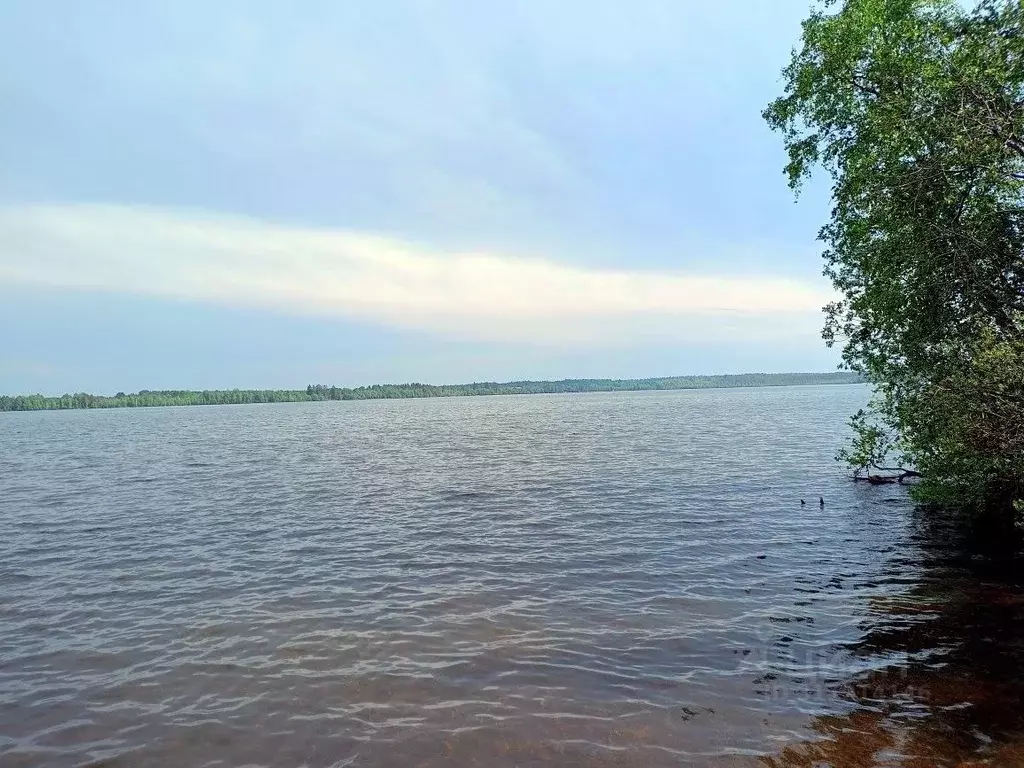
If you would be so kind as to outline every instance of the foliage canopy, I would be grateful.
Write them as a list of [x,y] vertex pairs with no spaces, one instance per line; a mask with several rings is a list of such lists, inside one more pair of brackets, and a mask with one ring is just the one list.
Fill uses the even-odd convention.
[[842,347],[844,365],[865,375],[878,390],[871,411],[854,417],[855,444],[841,454],[861,472],[893,461],[915,466],[925,477],[916,491],[922,499],[1010,509],[1024,494],[1024,157],[1024,13],[1020,2],[985,0],[970,8],[950,0],[831,0],[812,13],[803,24],[802,44],[784,71],[785,92],[764,110],[764,118],[784,137],[789,159],[785,172],[795,190],[818,167],[831,176],[834,211],[818,237],[825,243],[825,271],[841,297],[826,308],[825,341]]

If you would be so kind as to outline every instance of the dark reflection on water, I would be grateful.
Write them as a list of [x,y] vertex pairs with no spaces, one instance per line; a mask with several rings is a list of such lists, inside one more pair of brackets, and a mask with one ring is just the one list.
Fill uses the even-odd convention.
[[921,571],[906,593],[871,601],[861,638],[843,648],[846,653],[874,661],[873,669],[837,682],[836,691],[852,708],[844,714],[822,714],[810,724],[816,738],[784,748],[779,755],[763,758],[770,768],[794,768],[806,766],[910,766],[1024,765],[1024,561],[1019,533],[995,520],[971,520],[943,510],[917,509],[911,521],[911,545],[903,559],[893,561]]
[[995,554],[944,517],[915,513],[897,488],[864,488],[848,482],[831,460],[847,415],[867,398],[860,387],[781,389],[369,402],[5,415],[0,425],[0,760],[3,766],[290,765],[325,766],[715,765],[927,765],[1020,762],[1020,572],[1012,549]]

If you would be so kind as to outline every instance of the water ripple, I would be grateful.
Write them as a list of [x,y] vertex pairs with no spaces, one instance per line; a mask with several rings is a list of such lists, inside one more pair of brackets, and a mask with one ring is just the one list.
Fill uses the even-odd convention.
[[[943,645],[929,633],[944,603],[922,599],[930,552],[907,502],[894,491],[853,486],[831,461],[846,416],[867,397],[859,386],[304,404],[90,412],[5,414],[0,421],[0,512],[6,528],[0,547],[0,763],[12,766],[268,765],[355,766],[572,764],[577,765],[744,765],[815,756],[810,745],[837,740],[820,717],[861,716],[847,686],[895,668],[908,669]],[[829,502],[800,508],[799,497]]]

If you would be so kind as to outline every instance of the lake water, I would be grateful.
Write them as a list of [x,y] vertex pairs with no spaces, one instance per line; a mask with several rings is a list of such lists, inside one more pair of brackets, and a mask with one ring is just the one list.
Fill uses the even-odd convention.
[[663,766],[951,765],[970,759],[1024,765],[1024,624],[1014,555],[977,554],[969,537],[939,515],[915,512],[900,487],[868,487],[849,482],[831,458],[843,440],[845,418],[868,398],[864,386],[836,386],[1,414],[0,423],[0,765],[7,766]]

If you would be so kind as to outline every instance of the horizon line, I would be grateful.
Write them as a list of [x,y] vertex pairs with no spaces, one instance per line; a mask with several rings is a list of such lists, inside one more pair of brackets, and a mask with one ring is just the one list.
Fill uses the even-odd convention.
[[[240,387],[192,389],[188,388],[140,389],[134,392],[117,391],[113,394],[96,394],[80,390],[74,392],[66,391],[59,394],[45,394],[41,392],[18,394],[0,394],[1,400],[12,400],[18,398],[41,398],[52,400],[80,396],[108,399],[135,397],[147,395],[173,394],[255,393],[302,393],[331,391],[357,392],[387,388],[420,388],[441,389],[483,387],[512,387],[532,385],[636,385],[673,382],[681,382],[707,379],[720,381],[748,377],[778,378],[783,377],[827,377],[858,378],[863,380],[863,376],[855,371],[837,369],[828,371],[813,371],[717,373],[691,374],[639,377],[597,377],[546,379],[517,379],[504,381],[482,380],[468,382],[435,384],[417,381],[376,383],[351,386],[311,383],[299,388],[274,388]],[[670,389],[675,387],[662,387],[647,387],[647,389]],[[633,391],[644,391],[644,387],[636,386]]]

